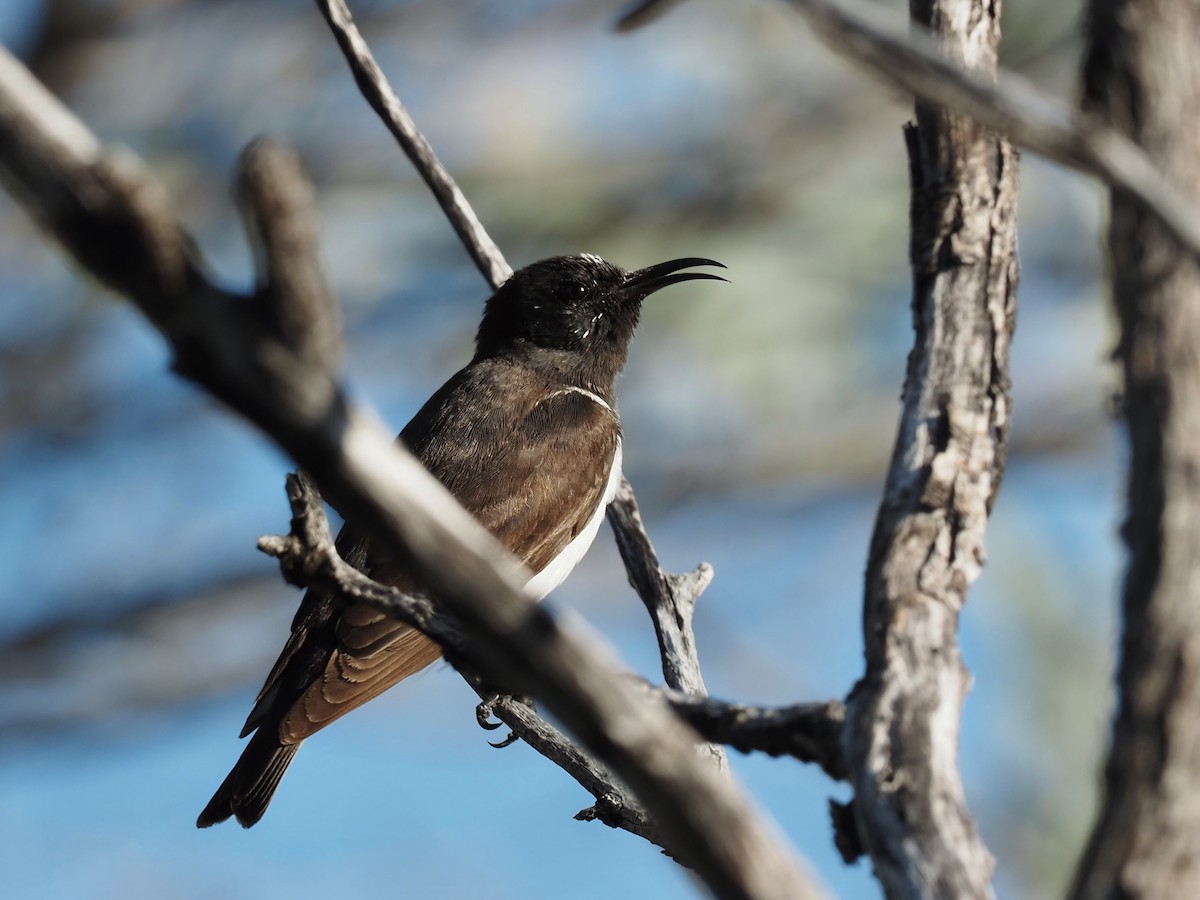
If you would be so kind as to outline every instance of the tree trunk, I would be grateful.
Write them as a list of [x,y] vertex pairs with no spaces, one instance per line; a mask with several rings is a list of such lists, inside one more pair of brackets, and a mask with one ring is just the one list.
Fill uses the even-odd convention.
[[[1117,355],[1124,369],[1124,408],[1131,448],[1127,519],[1123,531],[1131,555],[1123,593],[1124,626],[1118,681],[1118,710],[1106,773],[1104,805],[1075,878],[1074,898],[1200,897],[1200,264],[1165,231],[1160,221],[1124,193],[1114,191],[1108,240],[1113,296],[1122,329]],[[1084,77],[1085,103],[1142,146],[1158,166],[1193,202],[1200,200],[1200,0],[1095,0],[1092,5]]]

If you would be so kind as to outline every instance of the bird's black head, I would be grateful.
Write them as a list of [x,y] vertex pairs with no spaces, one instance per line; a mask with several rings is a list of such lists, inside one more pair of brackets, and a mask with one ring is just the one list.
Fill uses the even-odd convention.
[[513,352],[525,355],[533,364],[556,369],[573,383],[608,391],[624,363],[640,314],[642,300],[659,289],[687,280],[725,280],[713,274],[681,271],[694,266],[723,266],[715,261],[699,258],[678,259],[630,272],[591,254],[548,258],[516,271],[488,301],[477,338],[477,357]]

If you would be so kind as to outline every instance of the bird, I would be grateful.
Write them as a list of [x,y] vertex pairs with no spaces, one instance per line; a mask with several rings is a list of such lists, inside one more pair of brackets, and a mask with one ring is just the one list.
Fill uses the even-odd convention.
[[[486,301],[471,361],[431,396],[397,438],[529,571],[526,593],[540,600],[560,585],[592,544],[621,478],[622,437],[614,384],[624,366],[645,298],[663,288],[690,280],[727,281],[716,274],[686,270],[724,265],[702,257],[679,258],[630,272],[591,253],[541,259],[515,272]],[[439,647],[419,632],[366,604],[342,602],[314,587],[303,598],[282,651],[263,684],[240,735],[251,740],[196,822],[201,829],[234,817],[246,829],[260,820],[303,740],[441,657]],[[422,588],[404,564],[352,522],[345,523],[335,545],[343,559],[373,579],[410,593]]]

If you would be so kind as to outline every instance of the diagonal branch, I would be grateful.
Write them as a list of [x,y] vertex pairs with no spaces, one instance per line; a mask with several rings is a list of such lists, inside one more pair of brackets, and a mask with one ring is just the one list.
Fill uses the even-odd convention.
[[[301,473],[287,476],[287,492],[293,515],[290,535],[259,538],[259,549],[279,560],[281,571],[288,583],[305,588],[320,588],[346,602],[364,602],[416,628],[437,642],[451,661],[459,665],[472,659],[471,643],[459,624],[423,595],[406,593],[375,581],[339,557],[320,496],[310,478]],[[636,808],[636,800],[599,764],[541,718],[528,705],[507,696],[493,697],[486,683],[468,672],[463,672],[470,684],[489,702],[487,707],[539,752],[561,766],[597,798],[621,794],[624,805]],[[650,829],[644,814],[638,809],[636,832],[646,836]]]
[[[386,79],[342,0],[318,0],[318,5],[329,24],[366,99],[396,137],[415,168],[430,187],[464,245],[494,289],[513,271],[447,170],[443,166]],[[609,517],[631,584],[649,610],[658,635],[667,686],[693,693],[705,692],[691,625],[693,603],[712,579],[712,569],[705,564],[684,580],[661,569],[638,509],[632,486],[623,478],[620,493],[610,509]],[[723,755],[716,753],[718,765],[725,766]]]
[[447,658],[484,701],[485,714],[494,714],[519,738],[570,775],[605,807],[604,816],[589,816],[642,837],[670,852],[669,843],[657,830],[628,788],[618,781],[609,770],[536,713],[531,706],[509,695],[496,696],[484,679],[474,674],[471,644],[461,625],[423,595],[406,593],[373,580],[339,557],[322,502],[313,482],[302,472],[287,477],[287,492],[292,514],[290,534],[259,538],[259,549],[278,560],[285,580],[301,588],[319,588],[345,603],[364,602],[421,631],[439,644]]
[[[999,71],[995,80],[968,70],[941,52],[925,28],[910,29],[909,24],[878,4],[847,0],[789,0],[829,47],[892,86],[899,86],[921,101],[963,115],[1008,138],[1015,145],[1092,176],[1136,198],[1159,217],[1174,236],[1195,254],[1200,254],[1200,207],[1164,174],[1140,147],[1095,115],[1089,115],[1042,92],[1024,78],[1007,71]],[[638,0],[617,19],[617,29],[628,30],[654,19],[657,9],[679,0]]]
[[300,356],[319,368],[332,371],[339,366],[341,351],[341,330],[337,305],[333,300],[320,263],[317,224],[312,213],[313,199],[311,186],[304,174],[299,158],[291,151],[268,141],[254,141],[243,151],[236,195],[245,218],[247,236],[255,250],[259,300],[271,307],[271,319],[279,324],[280,338]]
[[499,248],[488,234],[464,195],[442,164],[389,83],[355,24],[348,8],[343,0],[317,0],[317,6],[325,18],[349,64],[358,86],[371,107],[381,118],[432,192],[479,270],[494,290],[513,273]]
[[[632,487],[623,477],[608,511],[608,517],[632,587],[642,599],[651,617],[658,641],[666,686],[689,695],[704,697],[707,693],[699,662],[693,623],[696,600],[712,580],[713,568],[705,562],[689,575],[672,575],[662,569],[645,528]],[[723,771],[728,769],[727,756],[721,747],[709,744],[703,750]]]
[[635,0],[629,3],[619,15],[614,26],[617,31],[622,32],[632,31],[648,25],[667,13],[671,8],[679,4],[683,0]]
[[965,116],[1004,136],[1018,146],[1097,177],[1110,186],[1128,192],[1151,209],[1184,244],[1200,255],[1200,209],[1188,199],[1137,145],[1104,122],[1045,94],[1019,75],[999,70],[994,79],[969,70],[940,52],[926,28],[910,30],[908,24],[891,17],[878,6],[851,0],[791,0],[829,46],[891,84],[898,84],[921,101]]

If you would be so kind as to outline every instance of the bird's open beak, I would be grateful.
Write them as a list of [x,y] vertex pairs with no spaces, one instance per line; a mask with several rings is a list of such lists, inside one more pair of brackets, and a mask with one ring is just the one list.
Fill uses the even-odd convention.
[[704,280],[729,281],[723,277],[709,273],[685,272],[679,270],[696,266],[713,266],[725,268],[723,264],[710,259],[700,258],[682,258],[665,262],[628,273],[619,291],[627,297],[643,298],[665,287],[690,280]]

